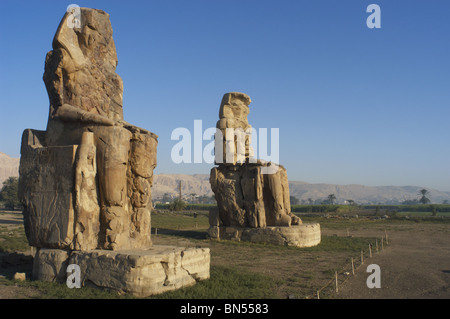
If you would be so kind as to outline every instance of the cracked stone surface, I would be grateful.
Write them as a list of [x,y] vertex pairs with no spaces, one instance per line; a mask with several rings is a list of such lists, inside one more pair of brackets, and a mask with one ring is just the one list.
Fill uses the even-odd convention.
[[106,250],[74,251],[69,254],[65,251],[57,249],[40,249],[35,257],[40,266],[35,268],[40,272],[33,274],[48,281],[59,282],[66,282],[65,272],[68,265],[73,264],[80,266],[80,277],[82,286],[105,287],[121,292],[130,293],[139,297],[144,297],[184,287],[193,285],[200,280],[208,279],[210,275],[210,255],[209,248],[187,248],[171,246],[156,245],[146,250],[132,250],[116,251]]

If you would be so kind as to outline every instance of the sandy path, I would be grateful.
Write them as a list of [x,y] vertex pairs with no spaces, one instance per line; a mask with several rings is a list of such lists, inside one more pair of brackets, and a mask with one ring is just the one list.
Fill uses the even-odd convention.
[[[370,259],[366,259],[363,266],[358,269],[354,277],[349,278],[339,289],[338,298],[353,299],[371,299],[380,298],[389,299],[393,298],[400,299],[426,299],[431,298],[435,299],[450,298],[450,234],[448,225],[430,225],[419,225],[416,229],[406,231],[402,230],[389,232],[390,242],[389,247]],[[375,288],[369,289],[365,283],[370,273],[366,272],[368,264],[379,264],[381,272],[381,288]]]

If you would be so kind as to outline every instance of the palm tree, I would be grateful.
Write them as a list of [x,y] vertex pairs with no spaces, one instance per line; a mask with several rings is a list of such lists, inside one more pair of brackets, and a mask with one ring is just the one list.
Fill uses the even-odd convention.
[[336,196],[334,194],[330,194],[329,196],[328,194],[328,200],[329,204],[334,204],[335,199],[336,201]]
[[430,199],[426,196],[431,196],[428,194],[430,194],[428,190],[424,189],[421,189],[419,192],[419,196],[421,196],[420,200],[419,201],[420,203],[425,204],[429,203],[430,201]]

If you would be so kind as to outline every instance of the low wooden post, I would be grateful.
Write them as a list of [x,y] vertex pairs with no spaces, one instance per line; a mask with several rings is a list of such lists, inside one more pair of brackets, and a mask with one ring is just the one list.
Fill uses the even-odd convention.
[[383,241],[384,241],[382,236],[381,241],[381,250],[385,250],[384,249]]
[[378,254],[378,241],[376,238],[376,251]]
[[351,260],[352,268],[352,274],[354,275],[355,274],[354,265],[354,261],[352,256]]
[[320,299],[319,289],[317,292],[317,299]]
[[363,250],[361,250],[361,264],[363,264],[364,260],[363,254]]
[[155,236],[157,236],[158,229],[156,227],[155,230]]
[[338,293],[338,275],[336,270],[335,273],[335,277],[336,289],[336,293]]
[[371,259],[372,255],[371,244],[369,244],[369,256]]

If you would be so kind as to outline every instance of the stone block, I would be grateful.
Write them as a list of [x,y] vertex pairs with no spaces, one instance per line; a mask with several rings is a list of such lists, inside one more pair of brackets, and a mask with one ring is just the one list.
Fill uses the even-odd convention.
[[67,277],[66,270],[68,265],[75,264],[80,267],[80,281],[83,286],[111,289],[123,293],[130,293],[139,297],[145,297],[193,285],[200,280],[209,279],[210,273],[210,255],[209,248],[188,248],[169,246],[156,245],[144,250],[123,250],[119,251],[105,250],[76,251],[68,252],[57,249],[39,249],[33,269],[33,277],[38,280],[57,282],[65,282]]
[[33,261],[32,278],[36,280],[40,280],[50,282],[64,282],[66,278],[66,270],[68,265],[69,257],[69,252],[65,250],[57,249],[52,249],[42,248],[37,250],[35,257]]
[[311,247],[320,244],[321,238],[320,224],[316,223],[305,223],[298,225],[292,225],[288,227],[276,227],[254,228],[243,228],[220,226],[213,226],[208,229],[208,234],[211,239],[222,240],[239,240],[257,243],[264,243],[284,246]]

